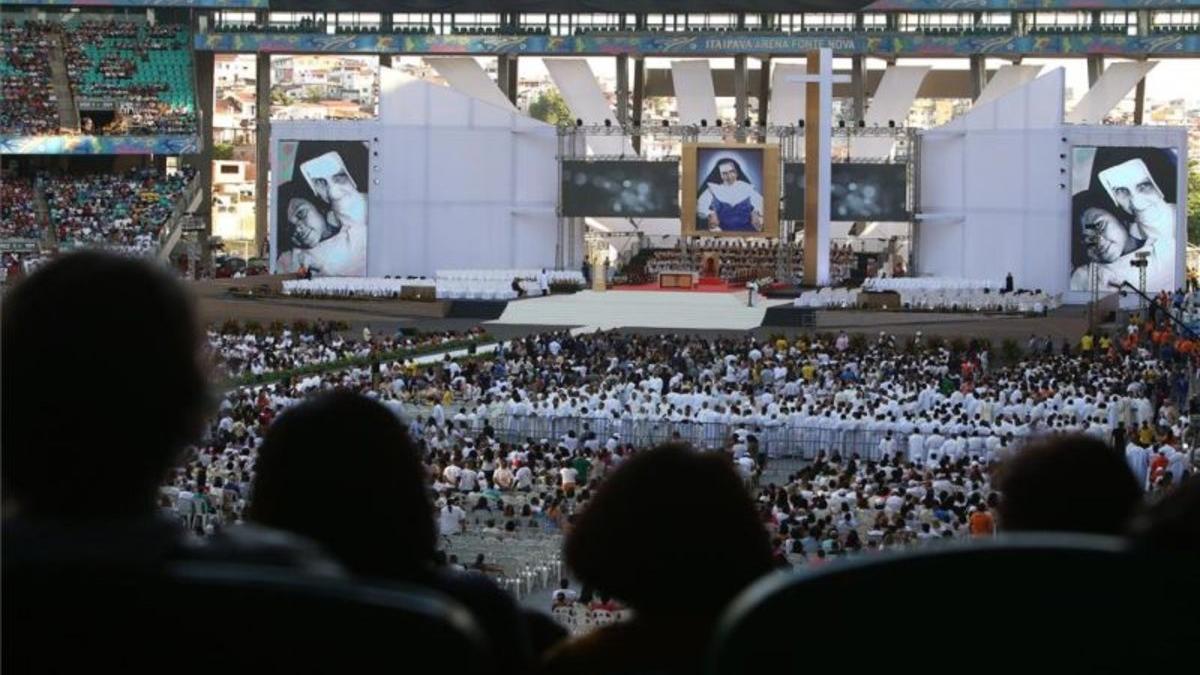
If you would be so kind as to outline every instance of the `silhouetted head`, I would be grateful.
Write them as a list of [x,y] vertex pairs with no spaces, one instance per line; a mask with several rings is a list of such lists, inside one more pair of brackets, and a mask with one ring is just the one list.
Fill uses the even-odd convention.
[[1162,499],[1147,509],[1135,519],[1131,529],[1136,543],[1140,546],[1151,550],[1174,553],[1200,554],[1200,477],[1193,476],[1173,489]]
[[399,419],[382,404],[344,390],[319,396],[288,410],[272,424],[260,449],[248,518],[258,523],[300,534],[316,541],[357,575],[384,578],[406,578],[417,574],[433,563],[435,542],[433,515],[420,458]]
[[1002,525],[1005,530],[1074,532],[1116,535],[1124,534],[1130,518],[1141,501],[1142,492],[1124,459],[1108,445],[1089,436],[1070,435],[1050,438],[1030,444],[1001,469],[999,485],[1002,496],[999,507]]
[[[566,561],[583,582],[627,603],[641,612],[674,614],[717,613],[745,586],[773,568],[770,542],[745,489],[726,456],[698,453],[683,445],[666,445],[634,455],[605,480],[579,518],[565,543]],[[663,528],[663,518],[672,518],[672,527]],[[689,505],[681,513],[680,504]]]
[[3,485],[21,512],[34,516],[111,517],[153,513],[157,489],[184,446],[200,433],[209,402],[205,369],[201,366],[201,334],[194,315],[192,299],[179,282],[147,261],[96,252],[81,252],[57,258],[18,284],[4,299],[2,324],[2,395]]

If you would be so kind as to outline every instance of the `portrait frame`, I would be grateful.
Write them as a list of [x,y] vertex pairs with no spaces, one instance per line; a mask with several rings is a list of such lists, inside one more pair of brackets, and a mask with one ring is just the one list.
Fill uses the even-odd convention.
[[[371,178],[369,141],[364,138],[332,139],[310,139],[287,136],[272,141],[271,206],[269,210],[269,263],[272,274],[288,274],[296,272],[299,265],[309,266],[317,274],[324,276],[367,276],[371,210],[369,206]],[[297,256],[295,252],[302,251],[288,236],[297,224],[292,222],[291,205],[302,202],[319,214],[320,219],[328,218],[332,209],[328,194],[319,194],[315,182],[343,172],[363,200],[361,218],[345,221],[359,223],[360,237],[351,239],[364,248],[353,247],[338,255],[325,255],[319,262],[309,255]],[[316,248],[304,250],[316,253]]]
[[[778,144],[736,143],[687,143],[682,145],[681,158],[681,197],[680,212],[682,236],[747,237],[779,238],[780,229],[780,148]],[[714,155],[719,163],[721,151],[727,151],[738,157],[756,156],[761,160],[754,164],[761,176],[761,185],[755,185],[763,200],[763,223],[761,230],[741,231],[708,230],[699,228],[697,224],[697,203],[701,193],[699,182],[708,175]],[[700,166],[701,161],[705,163],[705,167]]]

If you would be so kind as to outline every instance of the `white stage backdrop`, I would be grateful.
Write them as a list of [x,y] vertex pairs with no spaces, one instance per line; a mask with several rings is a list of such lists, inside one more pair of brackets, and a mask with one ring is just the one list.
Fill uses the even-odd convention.
[[[277,122],[272,125],[272,182],[279,180],[277,143],[281,140],[365,140],[370,148],[369,228],[367,275],[432,275],[437,269],[554,267],[558,242],[556,132],[552,126],[478,100],[449,88],[409,78],[391,69],[381,68],[380,120],[365,122]],[[277,231],[273,208],[272,230]],[[582,239],[572,245],[582,248]]]
[[[922,133],[920,140],[920,219],[916,227],[916,271],[922,275],[977,278],[1001,281],[1011,272],[1018,287],[1064,294],[1065,302],[1080,303],[1089,300],[1088,292],[1069,289],[1074,266],[1072,256],[1072,160],[1075,147],[1169,147],[1186,167],[1186,130],[1172,127],[1067,125],[1062,122],[1062,69],[1057,69],[1020,88],[975,109],[947,125]],[[1182,282],[1184,259],[1181,245],[1161,282],[1167,287]],[[1175,226],[1174,242],[1185,241],[1185,217],[1181,208]],[[1186,193],[1186,171],[1179,170],[1175,193],[1181,201]]]

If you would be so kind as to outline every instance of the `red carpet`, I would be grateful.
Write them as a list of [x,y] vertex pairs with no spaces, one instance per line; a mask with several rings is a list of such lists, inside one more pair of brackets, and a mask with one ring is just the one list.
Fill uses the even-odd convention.
[[608,290],[631,291],[659,291],[682,292],[718,292],[723,293],[745,291],[745,283],[730,284],[716,277],[700,277],[697,286],[690,289],[674,288],[660,288],[657,281],[645,284],[631,285],[620,285],[610,286]]

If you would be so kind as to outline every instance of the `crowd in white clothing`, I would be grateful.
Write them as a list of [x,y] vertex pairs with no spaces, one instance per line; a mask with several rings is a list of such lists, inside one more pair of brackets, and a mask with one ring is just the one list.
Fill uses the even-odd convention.
[[431,349],[486,339],[486,333],[477,328],[461,332],[449,331],[430,333],[371,337],[368,329],[363,340],[350,339],[337,332],[332,325],[320,321],[311,327],[304,325],[288,328],[277,326],[268,330],[247,332],[231,327],[219,331],[210,329],[207,334],[209,348],[215,357],[223,375],[231,377],[246,375],[263,375],[274,372],[292,370],[320,364],[327,364],[351,358],[367,358],[378,354]]

